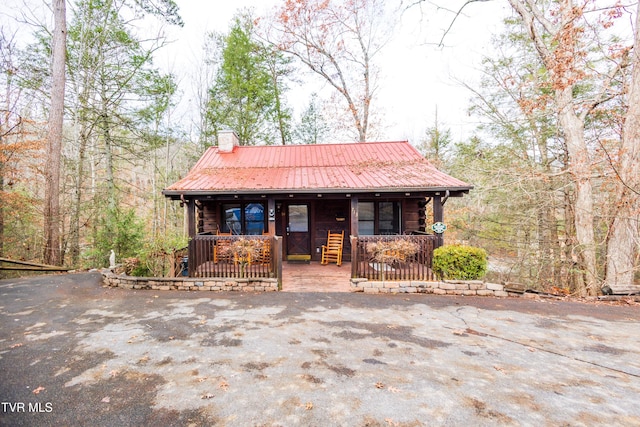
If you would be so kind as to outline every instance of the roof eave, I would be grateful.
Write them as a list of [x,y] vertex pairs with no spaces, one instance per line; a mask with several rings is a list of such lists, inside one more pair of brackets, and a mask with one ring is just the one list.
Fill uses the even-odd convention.
[[294,189],[267,189],[217,190],[163,190],[162,193],[165,197],[173,198],[207,196],[238,195],[266,195],[289,194],[315,194],[320,193],[324,194],[373,193],[421,193],[444,192],[448,191],[452,193],[468,193],[474,186],[439,186],[437,187],[397,187],[375,188],[324,188]]

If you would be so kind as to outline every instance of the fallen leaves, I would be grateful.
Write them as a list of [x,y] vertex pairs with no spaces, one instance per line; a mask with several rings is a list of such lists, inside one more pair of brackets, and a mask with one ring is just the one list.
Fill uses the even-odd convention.
[[313,403],[311,402],[306,402],[305,407],[306,410],[312,410],[313,408]]
[[38,394],[43,391],[45,390],[45,388],[41,386],[38,387],[31,392],[34,394]]
[[478,336],[483,337],[487,336],[487,334],[470,328],[467,328],[463,330],[461,329],[456,329],[452,331],[453,334],[459,336],[463,336],[474,335]]
[[475,335],[483,337],[488,335],[486,333],[480,332],[470,328],[467,328],[465,331],[465,333],[472,335]]
[[218,388],[223,389],[221,390],[227,391],[229,384],[225,381],[223,379],[218,386]]
[[210,399],[214,397],[214,395],[210,393],[207,393],[203,395],[202,394],[201,399]]
[[23,343],[17,343],[12,345],[11,344],[10,349],[12,349],[17,348],[23,346]]
[[107,396],[105,397],[100,401],[103,403],[110,403],[110,398],[111,397]]
[[375,385],[376,388],[381,389],[385,387],[385,385],[381,382],[377,382]]

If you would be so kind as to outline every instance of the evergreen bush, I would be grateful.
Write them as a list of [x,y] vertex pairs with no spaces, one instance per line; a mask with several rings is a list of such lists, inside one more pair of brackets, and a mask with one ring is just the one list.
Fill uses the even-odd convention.
[[487,270],[487,254],[484,249],[465,245],[446,245],[434,250],[433,257],[433,270],[435,274],[439,279],[461,280],[474,280],[479,279],[484,276]]
[[118,260],[137,256],[139,251],[143,248],[144,240],[144,225],[141,219],[137,218],[134,208],[117,208],[114,210],[106,210],[104,217],[100,218],[98,224],[94,239],[93,248],[85,253],[91,266],[105,267],[109,265],[108,257],[112,248],[115,252]]

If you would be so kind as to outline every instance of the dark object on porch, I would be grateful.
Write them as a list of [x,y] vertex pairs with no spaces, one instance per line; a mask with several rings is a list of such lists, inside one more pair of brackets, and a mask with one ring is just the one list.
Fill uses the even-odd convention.
[[181,275],[184,276],[188,276],[188,256],[183,256],[181,262],[180,267]]
[[327,264],[331,262],[336,262],[337,266],[341,266],[342,262],[343,245],[344,237],[344,230],[340,233],[332,233],[329,230],[326,245],[322,245],[322,255],[321,264]]

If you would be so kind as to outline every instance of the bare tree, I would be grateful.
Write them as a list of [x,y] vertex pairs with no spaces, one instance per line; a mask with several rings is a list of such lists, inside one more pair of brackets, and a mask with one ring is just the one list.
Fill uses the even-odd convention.
[[584,123],[589,110],[576,108],[574,94],[576,84],[581,78],[578,61],[578,36],[579,29],[576,23],[576,11],[571,0],[563,0],[559,5],[559,22],[550,21],[532,0],[509,0],[510,4],[523,20],[529,36],[533,42],[541,60],[550,74],[554,95],[556,111],[566,144],[570,161],[569,170],[573,176],[576,192],[574,218],[577,240],[581,247],[581,257],[586,276],[586,284],[587,292],[592,295],[597,294],[599,287],[597,268],[594,226],[591,156],[586,145]]
[[295,56],[314,73],[320,76],[333,88],[345,102],[359,141],[366,141],[370,125],[370,114],[377,87],[378,69],[375,62],[375,58],[390,37],[388,18],[384,16],[384,3],[380,0],[287,0],[284,6],[278,10],[274,25],[270,30],[268,38],[282,50]]
[[51,98],[47,139],[48,144],[45,170],[46,178],[46,188],[44,214],[44,231],[45,237],[44,262],[49,264],[62,265],[62,260],[60,236],[60,204],[59,199],[61,156],[63,121],[64,108],[65,80],[66,40],[67,35],[66,20],[66,7],[65,0],[53,0],[54,25],[52,51],[52,75]]
[[605,284],[612,288],[618,285],[631,285],[634,280],[634,269],[640,246],[640,173],[637,168],[640,163],[640,3],[637,4],[636,14],[634,44],[629,63],[632,68],[631,76],[628,83],[627,108],[625,116],[621,146],[618,156],[619,160],[616,172],[618,176],[616,197],[617,203],[617,214],[613,219],[610,229],[607,250],[607,260]]
[[[585,285],[581,293],[593,295],[598,293],[602,284],[632,284],[638,248],[639,177],[633,165],[638,165],[638,117],[639,113],[638,98],[638,24],[633,28],[636,48],[625,46],[625,40],[607,30],[623,20],[618,18],[631,14],[620,2],[605,4],[590,2],[532,0],[508,0],[509,4],[521,19],[527,36],[533,44],[549,83],[547,91],[552,101],[552,110],[558,121],[559,134],[564,140],[567,150],[567,168],[574,189],[573,222],[577,244],[575,252],[580,269],[584,273]],[[605,174],[615,173],[616,206],[611,215],[605,250],[607,254],[606,276],[602,282],[603,263],[597,256],[599,241],[595,232],[600,226],[595,212],[596,200],[604,198],[600,187],[604,164],[608,164]],[[625,124],[617,151],[612,152],[593,136],[593,123],[605,114],[618,115]],[[456,19],[465,7],[485,0],[466,0],[455,14]],[[619,111],[609,107],[615,99],[622,107]],[[425,0],[420,0],[411,4],[420,4]],[[594,187],[594,178],[599,180]],[[609,41],[604,38],[613,35]]]

